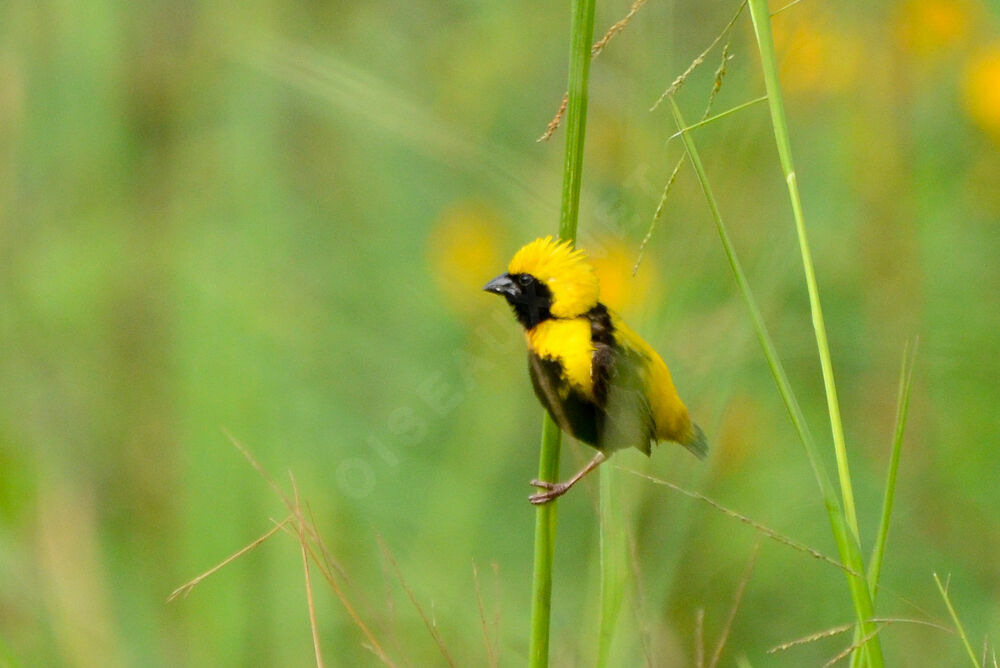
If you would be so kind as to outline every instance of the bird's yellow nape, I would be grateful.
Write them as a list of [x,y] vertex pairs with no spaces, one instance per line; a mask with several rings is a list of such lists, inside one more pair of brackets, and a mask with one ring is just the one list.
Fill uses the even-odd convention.
[[534,241],[521,248],[513,257],[507,270],[511,274],[530,274],[548,287],[552,294],[551,315],[560,318],[573,318],[587,312],[597,304],[599,296],[599,283],[596,273],[582,250],[574,249],[569,241],[558,241],[549,236]]

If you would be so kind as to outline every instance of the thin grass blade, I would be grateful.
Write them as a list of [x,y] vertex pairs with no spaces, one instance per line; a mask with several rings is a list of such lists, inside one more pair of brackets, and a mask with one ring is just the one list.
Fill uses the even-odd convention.
[[745,102],[713,115],[709,116],[682,129],[677,131],[668,138],[668,142],[680,136],[685,132],[711,124],[752,106],[767,100],[767,96],[765,95],[746,102]]
[[790,139],[778,75],[777,61],[771,31],[767,0],[749,0],[750,8],[761,57],[761,62],[778,153],[789,193],[811,308],[814,331],[823,375],[846,520],[856,540],[860,540],[853,492],[846,453],[846,447],[828,342],[811,254],[804,222],[804,218],[791,151]]
[[979,661],[973,649],[962,624],[952,603],[946,586],[942,584],[940,579],[935,571],[933,577],[950,615],[955,626],[958,634],[961,639],[974,668],[981,668]]
[[913,370],[916,351],[916,343],[911,349],[908,343],[904,351],[899,386],[897,405],[896,422],[880,523],[872,556],[869,564],[868,579],[874,605],[877,596],[880,574],[886,546],[895,493],[896,481],[901,449],[908,413]]
[[[699,154],[690,133],[684,132],[682,136],[689,157],[700,182],[739,288],[747,305],[756,332],[771,371],[790,416],[804,446],[823,495],[828,515],[841,558],[849,571],[848,579],[857,618],[866,636],[875,629],[869,620],[873,617],[873,607],[866,580],[862,575],[865,571],[858,543],[848,526],[831,482],[824,469],[800,408],[759,309],[729,236]],[[868,646],[874,645],[876,657],[871,664],[877,668],[882,666],[880,645],[877,635],[872,635]],[[686,124],[675,101],[670,99],[677,128],[685,128]]]
[[621,495],[616,492],[618,473],[614,467],[605,466],[599,470],[600,482],[599,510],[600,514],[600,544],[601,600],[597,666],[601,668],[610,665],[611,652],[623,600],[627,574],[626,563],[627,543],[621,511]]
[[[760,55],[762,69],[776,144],[787,187],[797,234],[811,310],[813,326],[823,378],[843,507],[843,518],[850,531],[854,565],[863,566],[860,550],[860,535],[846,446],[832,362],[815,273],[806,231],[803,212],[791,150],[791,144],[778,74],[777,58],[771,31],[770,14],[767,0],[748,0]],[[861,650],[852,654],[852,667],[866,661],[875,668],[883,664],[881,645],[878,634],[870,619],[873,615],[872,597],[867,582],[851,582],[852,594],[859,621],[857,636],[865,640]]]

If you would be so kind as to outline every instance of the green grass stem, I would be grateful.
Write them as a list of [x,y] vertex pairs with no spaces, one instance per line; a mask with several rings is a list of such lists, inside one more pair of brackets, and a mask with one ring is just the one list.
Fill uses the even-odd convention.
[[950,597],[946,588],[942,583],[936,572],[934,572],[933,577],[959,635],[970,658],[972,663],[975,668],[981,668],[980,662],[973,649],[966,633],[950,600]]
[[[852,534],[850,544],[857,557],[852,566],[863,565],[860,555],[860,535],[846,446],[832,362],[813,263],[804,221],[804,217],[791,150],[791,143],[778,74],[777,60],[771,29],[771,18],[767,0],[748,0],[761,60],[761,64],[776,144],[789,195],[810,303],[813,327],[821,366],[843,505],[843,517]],[[866,659],[869,665],[882,665],[882,655],[877,630],[870,621],[873,611],[872,595],[867,580],[859,584],[856,578],[851,578],[852,595],[859,622],[857,637],[863,638],[862,652],[855,652],[852,658],[852,666],[857,666]]]
[[[768,364],[795,428],[799,435],[820,488],[842,562],[854,573],[846,573],[859,626],[866,635],[875,631],[871,621],[874,610],[866,579],[853,574],[862,574],[865,570],[858,543],[849,530],[831,481],[826,473],[796,397],[792,389],[729,236],[695,144],[689,133],[685,131],[682,136],[689,157],[702,187],[735,278],[748,308],[754,327]],[[877,667],[882,665],[880,643],[874,633],[869,641],[873,646],[871,664]],[[687,127],[676,102],[670,99],[676,124],[679,129]]]
[[713,123],[761,102],[765,102],[768,96],[764,95],[754,99],[735,106],[711,116],[707,116],[703,119],[685,128],[674,133],[668,138],[668,142],[680,136],[685,132]]
[[[819,484],[825,495],[828,489],[832,491],[832,486],[821,464],[811,434],[764,321],[739,259],[732,244],[695,144],[686,131],[682,131],[683,141],[705,195],[722,243],[739,289],[746,303],[753,325],[767,362],[783,399],[794,427],[806,448],[809,461]],[[682,128],[684,122],[678,107],[671,100],[676,123]]]
[[570,56],[566,131],[567,135],[565,152],[559,233],[561,238],[575,241],[578,221],[585,133],[587,112],[589,72],[591,59],[590,50],[593,37],[595,0],[573,0],[572,11]]
[[[578,221],[587,108],[587,91],[593,36],[595,0],[572,0],[566,140],[559,236],[575,242]],[[531,616],[531,634],[529,644],[529,665],[533,668],[540,668],[548,665],[552,583],[552,570],[557,514],[557,501],[537,507],[536,517]],[[539,463],[539,480],[556,481],[559,476],[560,430],[547,413],[543,418],[542,438]]]
[[622,509],[622,497],[617,487],[619,472],[613,467],[605,465],[599,469],[600,485],[599,509],[600,513],[600,567],[601,579],[600,602],[600,618],[596,667],[601,668],[610,665],[611,651],[623,601],[627,571],[626,565],[627,545]]
[[[531,631],[529,650],[529,664],[532,668],[547,666],[550,625],[552,581],[552,569],[557,518],[557,503],[553,502],[537,507],[536,514],[534,553],[534,566],[532,586]],[[539,468],[539,480],[557,480],[559,475],[560,441],[560,429],[546,412],[543,419]]]
[[771,30],[767,0],[750,0],[749,4],[761,57],[761,62],[773,128],[780,161],[788,189],[803,265],[811,309],[813,326],[820,359],[846,520],[856,540],[860,542],[860,537],[842,424],[831,358],[812,258],[804,222],[804,218],[791,151],[790,139],[779,80],[777,63]]
[[913,368],[916,352],[916,345],[912,350],[908,344],[904,350],[900,375],[895,428],[887,477],[881,518],[873,552],[869,563],[868,580],[873,602],[877,599],[879,579],[886,546],[895,493],[897,475],[902,443],[908,412]]

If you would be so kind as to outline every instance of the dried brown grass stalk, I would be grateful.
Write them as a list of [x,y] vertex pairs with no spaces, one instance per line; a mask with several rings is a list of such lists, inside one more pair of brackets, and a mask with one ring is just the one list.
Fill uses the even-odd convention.
[[[648,0],[635,0],[626,16],[611,26],[601,39],[594,43],[591,49],[591,58],[597,57],[617,34],[623,31],[636,13]],[[559,108],[552,120],[548,124],[546,130],[536,141],[541,142],[547,141],[557,130],[565,113],[568,100],[568,94],[564,94]]]
[[[773,654],[840,634],[856,628],[856,622],[840,625],[793,640],[782,643],[767,650],[767,654]],[[903,618],[873,618],[869,620],[881,628],[893,624],[899,623],[926,626],[950,633],[955,634],[955,630],[937,623],[923,620]],[[858,645],[853,645],[848,651],[854,649]]]
[[708,663],[708,668],[715,668],[719,663],[724,648],[727,641],[746,589],[754,569],[761,541],[758,539],[751,551],[750,555],[739,582],[724,626],[712,656]]
[[492,668],[496,668],[499,664],[498,650],[490,636],[482,595],[478,571],[478,567],[473,562],[473,573],[478,612],[484,640],[484,644],[487,656],[487,663]]
[[315,610],[309,563],[309,551],[305,528],[306,523],[302,514],[300,497],[297,485],[293,474],[289,471],[289,475],[294,495],[294,506],[297,528],[297,538],[299,543],[302,560],[310,623],[317,668],[323,668],[323,661]]
[[402,587],[417,611],[435,642],[445,661],[452,667],[456,666],[445,643],[438,630],[437,626],[426,613],[418,601],[414,593],[407,583],[393,555],[381,536],[378,536],[378,542],[383,555],[389,563]]
[[623,31],[636,13],[648,0],[635,0],[631,6],[626,16],[611,26],[601,39],[600,39],[592,46],[591,53],[592,57],[598,56],[603,50],[614,36]]
[[887,625],[883,624],[879,624],[869,633],[861,637],[825,663],[822,668],[828,668],[848,656],[857,649],[865,644],[872,638],[878,634]]
[[696,668],[704,668],[704,624],[705,612],[704,608],[698,608],[696,612],[695,621],[695,662]]
[[253,550],[283,528],[294,519],[291,515],[280,522],[275,524],[273,528],[224,560],[173,591],[166,601],[171,602],[180,597],[186,597],[191,591],[196,586],[205,579],[245,554]]
[[655,111],[665,99],[674,95],[684,83],[693,71],[699,67],[704,61],[707,56],[724,37],[728,35],[746,6],[746,0],[739,7],[734,15],[729,22],[715,38],[692,62],[684,72],[677,77],[659,97],[651,107],[649,111]]
[[646,589],[643,584],[644,580],[642,566],[639,557],[637,543],[633,532],[626,529],[628,545],[628,554],[632,570],[633,593],[632,606],[634,620],[644,657],[646,666],[650,668],[654,665],[650,638],[651,634],[649,626],[649,616],[645,614],[646,607],[644,593]]
[[395,668],[396,664],[390,659],[370,629],[363,621],[334,576],[335,570],[345,581],[349,581],[344,570],[327,549],[311,516],[306,520],[294,475],[289,473],[294,493],[293,497],[288,496],[254,457],[235,437],[223,430],[230,441],[279,497],[290,514],[266,533],[212,568],[175,590],[167,601],[188,595],[193,588],[208,577],[260,545],[280,530],[296,538],[302,555],[311,628],[317,665],[323,665],[320,645],[309,561],[313,563],[332,589],[353,622],[363,634],[367,642],[365,647],[374,653],[383,664]]
[[690,491],[672,483],[638,471],[615,465],[615,468],[645,479],[659,485],[665,486],[687,496],[701,501],[711,506],[717,510],[752,527],[766,537],[825,562],[856,577],[865,577],[855,572],[843,564],[814,549],[785,536],[750,518],[726,507],[710,498],[699,493]]

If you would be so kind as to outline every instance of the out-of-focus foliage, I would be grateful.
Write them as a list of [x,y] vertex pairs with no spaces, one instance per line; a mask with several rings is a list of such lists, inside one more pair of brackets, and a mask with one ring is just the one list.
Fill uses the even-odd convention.
[[[229,442],[223,429],[235,435],[287,489],[290,470],[346,580],[345,591],[391,656],[412,666],[444,661],[377,543],[380,535],[457,663],[474,666],[487,660],[472,565],[501,664],[520,665],[526,652],[533,513],[526,500],[536,463],[540,411],[529,389],[521,334],[502,303],[478,292],[521,243],[556,230],[563,134],[536,144],[565,88],[568,15],[563,3],[310,3],[264,0],[249,3],[8,0],[0,6],[0,660],[29,665],[306,665],[313,655],[298,545],[282,533],[169,605],[169,591],[265,532],[287,511]],[[841,394],[866,550],[874,536],[893,425],[899,360],[906,339],[921,337],[914,392],[878,609],[883,616],[948,622],[930,573],[951,573],[951,595],[975,644],[987,633],[1000,643],[1000,491],[997,481],[1000,432],[1000,17],[980,0],[910,0],[865,5],[808,1],[774,16],[796,158]],[[634,277],[632,267],[680,148],[666,108],[647,109],[734,15],[736,3],[652,0],[593,66],[581,236],[600,268],[608,298],[662,354],[713,449],[705,464],[668,445],[648,460],[631,451],[613,460],[697,490],[829,555],[835,553],[815,483],[767,371],[692,173],[682,169]],[[614,648],[619,665],[692,663],[697,609],[704,609],[707,642],[717,638],[756,535],[749,527],[664,488],[622,473],[636,582]],[[756,105],[695,134],[739,251],[817,437],[828,439],[823,396],[791,217],[764,105]],[[848,634],[768,656],[769,647],[852,619],[842,572],[801,552],[765,540],[723,656],[763,665],[818,665],[849,644]],[[557,666],[591,662],[596,645],[597,555],[595,484],[561,500],[551,653]],[[955,636],[899,622],[882,631],[892,665],[948,665],[964,660]],[[322,647],[340,665],[377,663],[327,585],[313,578]],[[717,112],[763,93],[749,17],[737,22]],[[704,111],[722,46],[683,85],[678,96],[690,119]],[[599,3],[598,32],[626,14],[629,1]],[[564,469],[590,455],[568,444]]]

